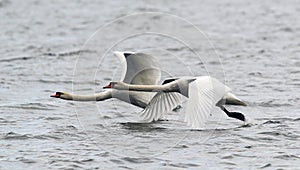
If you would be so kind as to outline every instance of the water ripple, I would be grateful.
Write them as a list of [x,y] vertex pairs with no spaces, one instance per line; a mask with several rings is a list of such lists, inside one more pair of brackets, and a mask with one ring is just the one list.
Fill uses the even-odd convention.
[[261,167],[259,168],[262,169],[266,168],[271,167],[272,164],[268,163],[269,164],[264,165]]
[[70,51],[64,52],[56,53],[48,52],[50,53],[45,53],[42,55],[51,56],[69,56],[78,55],[82,53],[92,53],[96,51],[88,50],[75,50],[74,51]]
[[296,160],[300,159],[300,156],[298,155],[282,154],[284,155],[274,156],[274,158],[284,159],[285,160],[296,159]]
[[17,109],[32,110],[42,110],[46,111],[49,110],[53,110],[55,109],[51,109],[56,106],[50,104],[36,103],[24,103],[26,104],[11,105],[5,106],[5,105],[1,107],[3,107]]
[[24,134],[20,134],[13,132],[9,132],[3,136],[2,139],[9,140],[23,140],[32,138],[32,136],[30,135]]
[[142,164],[140,163],[151,163],[154,161],[149,158],[137,158],[125,157],[121,159],[129,162],[132,163]]

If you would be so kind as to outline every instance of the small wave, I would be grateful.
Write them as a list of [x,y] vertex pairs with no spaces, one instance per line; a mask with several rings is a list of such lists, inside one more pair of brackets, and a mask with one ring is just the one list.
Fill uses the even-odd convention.
[[246,123],[243,125],[238,127],[241,128],[246,128],[254,126],[254,124],[252,123]]
[[260,72],[251,72],[249,73],[248,74],[248,75],[255,76],[262,77],[262,73]]
[[263,141],[267,142],[276,141],[281,141],[279,139],[269,136],[267,137],[260,137],[255,139],[258,141]]
[[0,124],[9,124],[16,123],[16,121],[12,121],[4,119],[5,118],[0,118]]
[[286,32],[290,32],[288,33],[293,32],[293,29],[289,27],[282,27],[284,28],[280,28],[279,31]]
[[249,84],[249,85],[244,86],[249,88],[250,86],[252,88],[257,87],[257,86],[253,84]]
[[[293,118],[285,117],[281,117],[279,118],[272,118],[272,120],[268,120],[262,123],[262,125],[267,124],[282,124],[284,122],[288,122],[299,121],[300,119],[300,118]],[[257,120],[263,120],[268,119],[270,118],[257,118]]]
[[248,155],[238,154],[234,153],[233,156],[235,157],[239,157],[250,158],[254,158],[257,156],[253,155]]
[[56,139],[54,140],[62,139],[62,138],[52,135],[37,135],[32,137],[33,138],[43,140]]
[[299,136],[290,132],[284,131],[285,132],[275,131],[269,131],[265,132],[261,132],[257,134],[267,135],[274,136],[276,137],[279,136],[289,137],[290,138],[297,139]]
[[274,103],[274,101],[270,101],[266,102],[259,103],[256,105],[263,107],[279,107],[292,106],[290,103]]
[[226,155],[228,156],[223,156],[222,159],[231,159],[235,158],[231,155]]
[[225,161],[220,162],[223,164],[230,165],[238,165],[234,163],[233,162]]
[[262,49],[257,52],[260,54],[262,54],[266,52],[266,50],[264,49]]
[[61,138],[54,135],[37,135],[25,134],[21,134],[13,132],[9,132],[3,136],[3,139],[6,140],[19,140],[36,139],[42,140],[57,139],[61,139]]
[[210,63],[208,64],[214,65],[218,65],[222,64],[218,61],[211,61],[207,63]]
[[16,159],[24,163],[30,164],[35,163],[36,163],[36,161],[22,157],[17,157]]
[[240,138],[247,140],[253,141],[257,141],[257,139],[255,138],[244,136],[243,136]]
[[65,118],[59,117],[46,117],[45,120],[58,120],[63,119]]
[[155,161],[153,161],[148,158],[137,158],[127,157],[123,157],[125,158],[121,158],[124,160],[131,163],[152,163]]
[[125,166],[118,166],[119,168],[124,169],[130,169],[131,170],[132,168]]
[[181,47],[177,48],[167,48],[168,51],[181,51],[185,49],[187,47]]
[[54,131],[49,132],[47,135],[43,135],[40,137],[46,137],[44,136],[56,139],[60,139],[66,137],[76,138],[80,138],[82,135],[86,135],[86,132],[82,131],[79,131],[78,128],[73,125],[66,125],[68,126],[60,127]]
[[300,158],[300,156],[295,155],[291,155],[285,154],[283,155],[276,156],[273,158],[276,158],[288,160],[295,158],[298,159]]
[[189,148],[189,146],[185,145],[181,144],[183,145],[177,145],[173,148],[179,148],[180,149],[185,148]]
[[18,57],[6,59],[1,59],[0,62],[9,62],[21,60],[28,60],[34,58],[33,56],[29,57],[30,56],[21,56],[23,57]]
[[111,159],[110,161],[117,164],[124,164],[123,161],[116,159]]
[[119,123],[122,125],[128,130],[132,130],[142,132],[155,131],[159,131],[166,130],[166,128],[160,127],[156,127],[151,123],[147,123],[131,122],[127,122],[125,123]]
[[[300,70],[293,70],[288,73],[295,74],[300,73]],[[299,65],[300,67],[300,64]]]
[[79,162],[90,162],[95,160],[91,158],[87,159],[84,159]]
[[72,125],[69,125],[65,127],[68,129],[75,130],[79,130],[74,126]]
[[44,53],[44,55],[49,56],[69,56],[78,55],[82,53],[91,53],[95,51],[87,50],[73,50],[75,51],[70,51],[58,53],[54,53],[50,52],[48,53]]
[[[89,52],[90,53],[95,51],[87,50],[75,50],[73,51],[64,52],[58,53],[54,53],[48,52],[50,53],[45,53],[42,55],[47,56],[56,56],[60,57],[69,56],[78,55],[82,53],[87,53]],[[37,56],[21,56],[10,58],[5,59],[1,59],[0,62],[9,62],[23,60],[35,59],[36,58],[41,56],[39,55],[35,55]]]
[[190,163],[188,164],[182,163],[178,163],[176,164],[172,163],[167,165],[172,167],[179,168],[183,168],[188,169],[190,167],[199,167],[200,165]]
[[282,121],[274,120],[269,120],[263,123],[261,124],[280,124],[281,122]]
[[269,163],[265,165],[259,168],[262,169],[267,168],[271,166],[272,164]]
[[106,127],[102,124],[98,123],[96,124],[94,124],[92,125],[98,128],[102,128],[101,129]]
[[56,80],[48,80],[41,79],[37,80],[30,80],[27,82],[37,82],[49,84],[50,83],[55,83],[55,84],[59,83],[68,84],[72,84],[73,82],[74,81],[70,81],[64,80],[66,81]]
[[62,80],[64,81],[60,80],[50,80],[41,79],[37,80],[27,80],[27,82],[38,82],[48,84],[53,83],[51,84],[56,84],[60,83],[65,84],[69,84],[80,85],[85,84],[83,85],[87,84],[96,85],[100,85],[100,84],[94,81],[83,81],[85,82],[81,81],[83,82],[74,81]]
[[297,118],[292,121],[300,121],[300,118]]
[[101,118],[105,119],[112,119],[112,117],[110,116],[109,116],[106,115]]
[[32,138],[32,136],[25,134],[20,134],[13,132],[8,132],[8,133],[4,135],[3,139],[6,140],[22,140]]
[[37,103],[26,103],[28,104],[23,104],[12,106],[6,106],[9,108],[15,108],[29,110],[55,110],[48,107],[53,107],[53,106],[45,104]]
[[[253,137],[245,136],[241,136],[241,138],[246,140],[258,142],[265,142],[263,143],[268,142],[279,141],[281,140],[276,137],[272,136],[268,136],[256,137],[258,136]],[[252,147],[253,146],[247,146],[244,148],[248,148],[248,149]]]

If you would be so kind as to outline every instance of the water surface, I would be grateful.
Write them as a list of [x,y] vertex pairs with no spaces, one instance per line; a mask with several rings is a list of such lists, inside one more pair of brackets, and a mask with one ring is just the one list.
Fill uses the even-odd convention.
[[[50,1],[22,1],[0,0],[1,29],[0,40],[0,75],[0,143],[1,147],[0,158],[0,169],[176,169],[299,169],[300,151],[299,141],[300,137],[299,95],[300,79],[300,20],[299,16],[300,8],[297,1],[214,1],[137,1],[133,2],[119,1],[66,1],[62,2]],[[241,98],[248,102],[249,107],[227,107],[231,110],[241,111],[254,120],[252,126],[244,126],[242,122],[228,118],[221,112],[216,110],[216,116],[208,122],[206,128],[199,130],[192,130],[182,122],[185,109],[169,114],[166,121],[149,124],[138,123],[137,113],[142,110],[115,99],[102,102],[77,103],[49,98],[50,94],[58,90],[71,91],[81,94],[99,92],[102,86],[119,76],[120,66],[117,59],[111,54],[113,50],[144,51],[156,56],[160,62],[165,76],[196,75],[207,75],[206,71],[222,79]],[[198,39],[192,30],[192,26],[182,21],[175,23],[166,16],[144,17],[129,18],[127,23],[121,21],[90,38],[97,29],[119,17],[141,12],[162,12],[178,16],[189,21],[205,33],[214,44],[215,50],[206,39]],[[156,34],[141,34],[120,41],[119,36],[129,30],[145,33],[152,29],[168,32],[171,36],[164,36]],[[189,42],[193,50],[173,38],[182,34]],[[202,55],[200,61],[192,52]],[[111,46],[116,40],[121,42]],[[220,57],[216,58],[215,49]]]

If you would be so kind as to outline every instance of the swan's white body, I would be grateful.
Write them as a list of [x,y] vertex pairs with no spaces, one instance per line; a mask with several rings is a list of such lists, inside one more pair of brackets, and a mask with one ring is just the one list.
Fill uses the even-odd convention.
[[247,105],[239,99],[233,94],[231,93],[231,89],[213,77],[205,76],[199,77],[186,77],[174,79],[166,84],[160,85],[134,85],[117,82],[116,81],[114,85],[110,85],[109,87],[121,90],[138,91],[157,92],[157,93],[150,102],[141,114],[145,121],[149,122],[157,120],[165,113],[167,113],[180,104],[184,96],[189,98],[188,99],[186,110],[185,120],[188,124],[194,128],[200,128],[211,113],[212,107],[218,106],[221,107],[227,102],[231,104],[242,105]]
[[[129,84],[142,85],[152,85],[156,84],[160,81],[161,77],[161,72],[157,60],[152,56],[145,54],[141,53],[125,52],[113,52],[119,58],[125,69],[122,74],[121,82],[124,82]],[[122,91],[114,89],[108,89],[104,91],[96,94],[90,95],[77,95],[64,92],[56,92],[56,94],[50,96],[53,97],[60,98],[65,100],[84,101],[101,101],[106,100],[112,98],[116,98],[126,102],[137,106],[143,108],[145,108],[155,93],[151,93],[128,91]]]

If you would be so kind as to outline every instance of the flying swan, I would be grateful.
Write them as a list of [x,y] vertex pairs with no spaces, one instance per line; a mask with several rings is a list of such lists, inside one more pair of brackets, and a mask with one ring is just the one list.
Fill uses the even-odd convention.
[[[142,53],[124,52],[114,52],[115,55],[120,59],[121,63],[125,65],[125,70],[123,70],[122,77],[120,81],[125,83],[139,85],[152,85],[156,84],[160,81],[161,77],[161,73],[158,62],[153,56]],[[143,108],[145,108],[154,95],[156,93],[152,93],[129,91],[122,91],[115,89],[108,89],[99,93],[88,95],[79,95],[58,91],[50,97],[59,98],[64,100],[85,101],[101,101],[113,98],[117,98],[118,99],[134,105]]]
[[188,98],[186,109],[185,120],[189,126],[191,126],[194,128],[200,128],[204,123],[210,114],[212,107],[217,106],[221,108],[229,117],[238,119],[242,121],[246,122],[246,118],[242,113],[238,112],[231,112],[227,110],[224,106],[225,104],[230,105],[239,105],[246,106],[245,102],[238,98],[232,93],[230,88],[225,85],[218,80],[212,77],[208,76],[202,76],[198,77],[186,77],[166,79],[162,85],[137,85],[129,84],[125,82],[111,82],[103,88],[108,89],[114,89],[126,91],[157,92],[150,102],[141,114],[146,122],[150,122],[158,120],[163,114],[168,112],[181,103],[182,98],[177,95],[174,95],[174,93],[183,95]]

